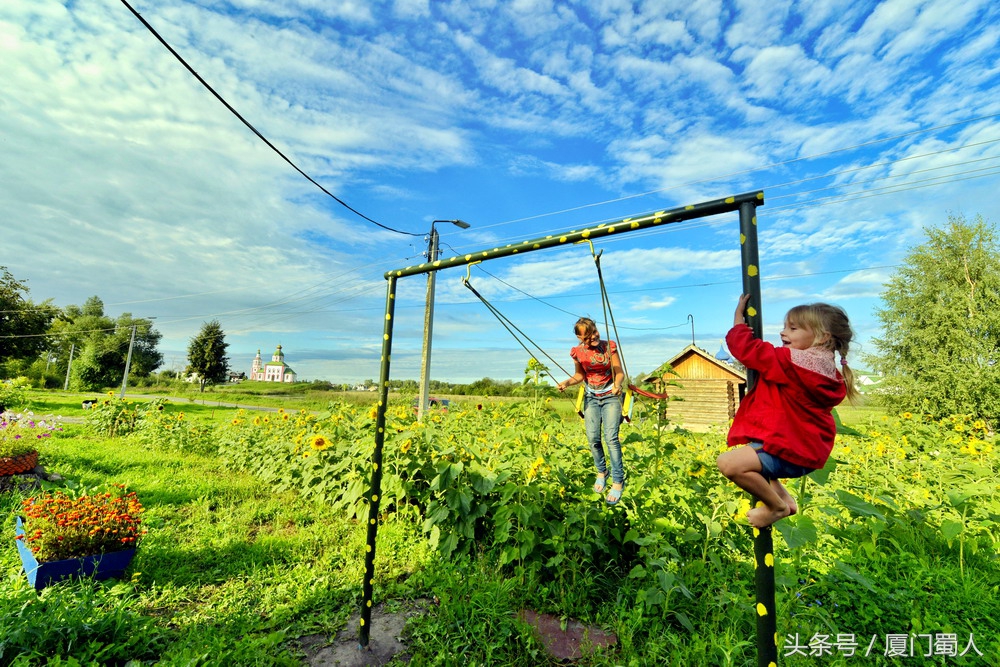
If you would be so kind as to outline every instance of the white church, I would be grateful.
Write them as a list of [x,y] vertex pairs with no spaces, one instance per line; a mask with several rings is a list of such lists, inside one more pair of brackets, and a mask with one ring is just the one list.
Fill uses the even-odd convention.
[[285,363],[281,345],[279,344],[276,349],[270,362],[263,363],[260,350],[258,349],[257,354],[252,364],[251,374],[249,379],[259,381],[293,383],[297,380],[297,376],[293,369]]

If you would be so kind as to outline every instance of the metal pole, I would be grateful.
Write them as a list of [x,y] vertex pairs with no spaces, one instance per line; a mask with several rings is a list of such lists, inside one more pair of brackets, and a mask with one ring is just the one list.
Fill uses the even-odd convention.
[[706,202],[653,212],[562,234],[548,236],[441,259],[386,272],[384,276],[387,280],[391,276],[400,277],[428,273],[443,269],[560,246],[570,246],[586,239],[595,240],[608,236],[619,235],[626,233],[739,210],[747,202],[763,204],[764,191],[756,191]]
[[[754,542],[756,611],[756,639],[758,655],[757,667],[777,667],[777,642],[774,556],[772,526],[761,529],[753,528]],[[756,205],[753,201],[740,204],[740,233],[743,292],[750,295],[746,311],[747,322],[756,337],[762,338],[761,297],[757,232]],[[752,389],[757,379],[757,372],[747,369],[748,391]],[[753,496],[752,502],[755,507],[760,502]]]
[[[422,420],[429,405],[429,387],[431,356],[431,347],[436,274],[435,270],[428,273],[427,282],[425,314],[424,319],[423,346],[421,365],[421,374],[420,391],[417,416],[418,420]],[[438,259],[438,233],[432,222],[427,256],[429,263],[433,264]]]
[[68,387],[71,373],[71,368],[75,347],[75,343],[71,343],[71,350],[68,363],[67,370],[64,387],[64,391],[68,391]]
[[128,376],[136,332],[136,324],[133,322],[127,357],[124,375],[120,394],[120,398],[124,398],[126,390]]
[[692,314],[688,314],[688,319],[691,325],[691,335],[692,347],[695,343],[694,319]]
[[388,401],[393,321],[395,299],[396,279],[391,277],[388,279],[379,385],[379,399],[376,412],[376,427],[374,451],[372,455],[371,482],[368,498],[369,504],[362,605],[359,632],[359,649],[365,649],[369,646],[373,593],[376,549],[382,474],[383,449],[385,437],[386,410]]
[[[556,236],[549,236],[441,260],[430,260],[422,264],[389,271],[384,274],[388,284],[385,327],[383,342],[380,399],[376,415],[375,449],[372,459],[373,463],[363,601],[359,638],[361,649],[367,648],[369,640],[374,574],[374,557],[377,533],[378,499],[381,493],[382,450],[384,443],[385,411],[388,398],[389,362],[391,347],[392,316],[395,297],[395,286],[397,278],[424,273],[432,274],[441,269],[575,243],[587,239],[634,231],[667,224],[739,210],[741,229],[748,228],[752,221],[754,228],[751,234],[741,230],[741,243],[749,237],[752,241],[746,244],[753,247],[753,275],[756,276],[757,252],[755,209],[764,202],[764,191],[756,191],[710,201],[651,213]],[[744,254],[744,286],[751,271]],[[773,628],[773,568],[771,578],[772,604],[768,607]],[[759,278],[756,284],[755,312],[759,309]],[[772,633],[771,645],[776,665],[776,639]],[[759,334],[760,326],[758,319],[756,326]]]

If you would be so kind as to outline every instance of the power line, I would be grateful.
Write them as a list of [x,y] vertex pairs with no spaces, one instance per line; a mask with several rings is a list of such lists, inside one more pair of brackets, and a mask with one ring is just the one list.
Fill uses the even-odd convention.
[[598,202],[594,202],[556,211],[547,212],[478,227],[480,230],[557,215],[648,196],[682,188],[722,181],[738,176],[743,176],[799,162],[808,161],[910,137],[916,135],[943,130],[980,121],[994,119],[1000,117],[1000,113],[996,113],[917,130],[810,155],[777,162],[762,166],[698,180],[686,182],[666,187]]
[[383,224],[363,214],[329,191],[300,168],[250,123],[231,105],[190,65],[184,59],[126,0],[120,0],[129,10],[147,29],[192,75],[236,117],[262,141],[294,169],[311,183],[342,206],[363,219],[383,229],[400,234],[414,236],[421,236],[425,234],[402,231]]

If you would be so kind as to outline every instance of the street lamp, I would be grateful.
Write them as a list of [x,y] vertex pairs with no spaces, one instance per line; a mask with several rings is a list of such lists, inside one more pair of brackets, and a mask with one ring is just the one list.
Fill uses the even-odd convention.
[[[423,348],[421,364],[421,375],[420,392],[418,406],[418,420],[422,420],[426,410],[429,406],[429,382],[433,320],[433,312],[436,271],[428,271],[423,343]],[[432,263],[437,260],[439,255],[438,240],[438,233],[435,227],[435,223],[450,223],[462,229],[468,229],[470,224],[458,219],[450,220],[433,220],[429,234],[429,242],[427,254],[428,262]]]

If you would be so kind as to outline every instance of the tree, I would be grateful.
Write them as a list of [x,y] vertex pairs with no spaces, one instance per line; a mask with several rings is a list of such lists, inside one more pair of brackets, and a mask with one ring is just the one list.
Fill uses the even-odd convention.
[[927,241],[912,249],[903,261],[903,265],[889,281],[881,297],[886,307],[875,311],[883,326],[883,337],[872,340],[879,353],[872,361],[876,371],[884,375],[882,399],[889,407],[941,416],[967,413],[996,423],[1000,410],[1000,286],[1000,250],[995,229],[979,216],[970,223],[962,216],[950,216],[945,228],[925,228]]
[[224,339],[224,333],[220,323],[216,320],[204,324],[198,334],[192,339],[188,348],[188,365],[187,372],[197,375],[202,393],[207,382],[215,383],[224,382],[227,378],[229,367],[229,359],[225,356],[228,345]]
[[[89,297],[83,307],[72,305],[67,307],[60,318],[53,323],[50,333],[53,339],[59,343],[56,350],[60,365],[65,370],[72,349],[73,353],[72,372],[73,387],[79,390],[96,390],[121,384],[131,343],[132,358],[129,370],[130,376],[138,379],[147,377],[163,363],[163,355],[156,349],[163,335],[152,328],[152,320],[145,318],[135,318],[128,312],[114,319],[105,315],[103,302],[96,296]],[[134,342],[132,338],[133,326],[135,330]]]
[[47,354],[50,343],[46,334],[52,322],[59,313],[59,309],[51,304],[49,300],[37,305],[26,298],[28,291],[27,286],[12,275],[6,267],[0,266],[0,358],[5,362],[20,360],[26,360],[28,366],[41,355]]

